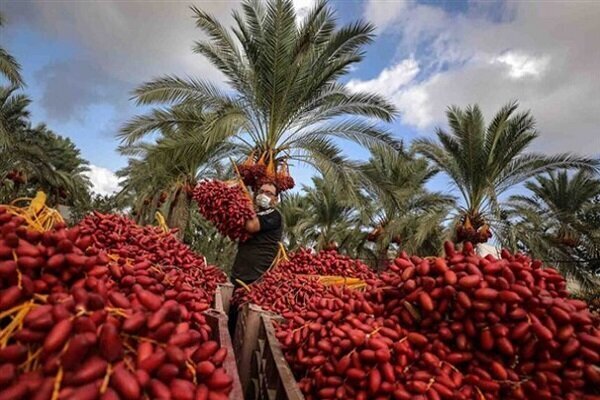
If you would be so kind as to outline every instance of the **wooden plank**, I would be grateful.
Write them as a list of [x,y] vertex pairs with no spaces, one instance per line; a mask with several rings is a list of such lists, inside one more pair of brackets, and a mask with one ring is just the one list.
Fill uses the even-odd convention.
[[304,400],[304,397],[299,388],[292,372],[284,356],[278,339],[276,338],[273,324],[274,318],[268,315],[262,315],[261,318],[263,323],[266,341],[263,358],[267,358],[265,368],[265,380],[269,386],[267,390],[271,389],[277,391],[274,398],[285,400]]
[[225,314],[216,310],[208,310],[203,313],[207,319],[207,323],[212,327],[212,339],[218,342],[220,346],[227,349],[227,356],[223,364],[224,368],[229,375],[233,377],[233,388],[229,395],[229,400],[244,400],[244,398],[236,361],[232,343],[228,328],[227,317]]
[[263,310],[255,304],[245,304],[238,314],[238,319],[236,324],[235,339],[234,345],[236,353],[237,364],[240,375],[240,381],[244,394],[250,385],[252,355],[257,346],[259,326],[260,324],[260,316]]
[[215,291],[214,306],[213,304],[213,308],[228,315],[229,312],[231,299],[233,295],[234,287],[233,283],[228,282],[216,284],[218,285]]

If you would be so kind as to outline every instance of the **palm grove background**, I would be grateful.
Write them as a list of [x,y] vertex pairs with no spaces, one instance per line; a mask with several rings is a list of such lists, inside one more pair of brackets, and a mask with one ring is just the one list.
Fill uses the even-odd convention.
[[[139,85],[133,99],[147,111],[125,123],[118,135],[120,152],[129,157],[128,166],[117,173],[123,179],[120,191],[112,196],[93,196],[87,175],[88,165],[72,142],[42,125],[33,126],[29,120],[28,100],[18,61],[0,47],[0,73],[4,83],[0,90],[0,204],[44,190],[53,206],[69,206],[74,222],[91,210],[127,213],[140,224],[153,224],[156,210],[163,212],[169,226],[179,228],[183,240],[225,270],[229,269],[236,245],[220,235],[198,215],[189,193],[199,180],[209,178],[228,179],[234,177],[230,160],[243,160],[251,151],[271,151],[275,157],[287,158],[297,165],[308,165],[318,172],[310,182],[282,196],[280,207],[286,224],[285,242],[289,250],[304,246],[320,249],[334,248],[382,269],[388,257],[400,251],[423,255],[439,254],[444,240],[468,237],[517,250],[523,250],[557,267],[588,291],[598,290],[596,277],[600,272],[600,180],[598,160],[571,154],[538,154],[527,150],[538,136],[534,116],[511,101],[486,119],[477,105],[450,105],[447,111],[448,130],[438,129],[434,139],[415,140],[408,146],[385,128],[396,117],[396,109],[387,99],[372,93],[350,90],[338,81],[363,59],[365,46],[374,39],[374,27],[365,21],[339,27],[327,2],[320,2],[302,19],[298,19],[291,0],[274,0],[266,2],[248,1],[233,15],[235,23],[229,30],[199,8],[191,7],[190,14],[208,39],[196,43],[194,50],[227,76],[228,91],[200,78],[167,75]],[[371,152],[367,162],[348,159],[339,140],[354,142]],[[426,183],[439,173],[450,181],[450,194],[427,190]],[[517,195],[507,192],[520,187]]]

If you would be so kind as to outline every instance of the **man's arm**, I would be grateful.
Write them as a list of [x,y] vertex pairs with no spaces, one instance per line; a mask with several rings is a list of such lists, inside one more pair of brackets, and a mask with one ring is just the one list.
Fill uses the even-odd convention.
[[252,234],[257,233],[263,231],[268,231],[279,228],[282,222],[281,219],[281,215],[276,210],[271,213],[266,215],[258,215],[251,219],[246,222],[245,228],[248,232]]
[[256,233],[260,231],[260,222],[258,216],[255,216],[255,217],[247,221],[245,225],[245,229],[250,233],[252,234]]

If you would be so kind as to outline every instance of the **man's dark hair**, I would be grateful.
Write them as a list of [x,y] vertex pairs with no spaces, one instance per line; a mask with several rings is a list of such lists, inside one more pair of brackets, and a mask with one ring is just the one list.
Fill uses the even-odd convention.
[[259,189],[264,185],[270,185],[274,187],[275,189],[275,195],[278,196],[279,196],[279,189],[276,183],[272,181],[265,181],[260,183]]

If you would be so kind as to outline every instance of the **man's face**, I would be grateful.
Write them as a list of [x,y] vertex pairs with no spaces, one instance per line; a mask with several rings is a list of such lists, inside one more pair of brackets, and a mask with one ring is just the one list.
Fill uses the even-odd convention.
[[274,185],[270,184],[263,184],[259,189],[257,193],[257,196],[261,194],[266,195],[271,200],[270,205],[273,206],[277,203],[277,195],[276,188]]

